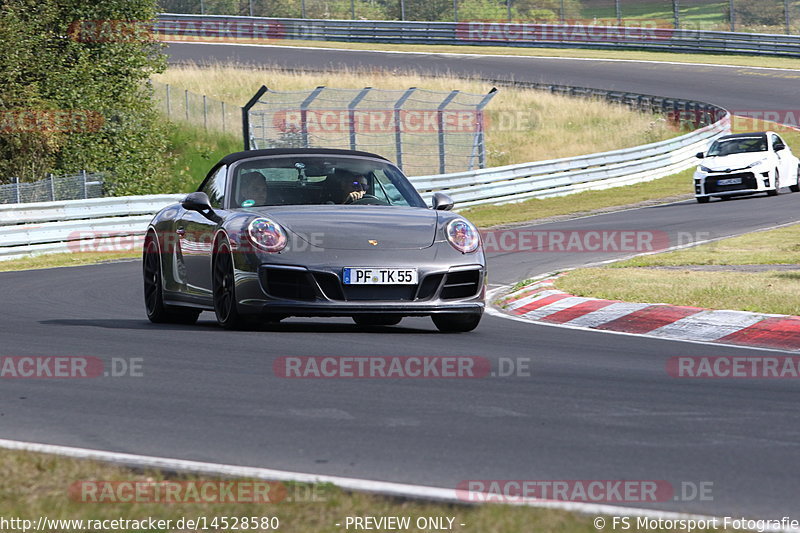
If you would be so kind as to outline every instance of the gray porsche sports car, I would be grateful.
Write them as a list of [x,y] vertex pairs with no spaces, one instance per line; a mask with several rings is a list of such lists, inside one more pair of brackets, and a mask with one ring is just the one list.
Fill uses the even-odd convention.
[[245,328],[258,322],[277,321],[290,316],[348,316],[360,325],[395,325],[405,316],[431,316],[439,331],[457,332],[470,331],[478,325],[484,309],[486,263],[479,234],[473,223],[450,211],[454,202],[444,194],[436,193],[429,208],[401,171],[385,158],[364,152],[326,149],[268,149],[232,153],[216,163],[196,192],[189,194],[181,203],[166,207],[152,219],[145,238],[143,260],[144,290],[147,314],[152,322],[194,323],[202,310],[214,311],[219,325],[231,329]]

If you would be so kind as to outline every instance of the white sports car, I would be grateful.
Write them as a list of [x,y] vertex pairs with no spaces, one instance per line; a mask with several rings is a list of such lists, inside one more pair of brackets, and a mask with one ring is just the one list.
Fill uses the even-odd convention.
[[698,153],[697,157],[704,160],[694,173],[695,196],[698,203],[708,203],[711,197],[717,197],[726,200],[734,196],[747,195],[764,192],[771,196],[777,195],[781,187],[789,187],[792,192],[800,192],[800,162],[780,136],[772,131],[735,134],[721,137],[712,144],[707,153]]

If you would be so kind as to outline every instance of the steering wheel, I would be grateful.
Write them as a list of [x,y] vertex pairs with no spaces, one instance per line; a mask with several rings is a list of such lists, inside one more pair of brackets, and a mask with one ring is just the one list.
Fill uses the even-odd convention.
[[368,194],[364,194],[361,198],[351,203],[354,205],[390,205],[385,201],[380,199],[373,195]]

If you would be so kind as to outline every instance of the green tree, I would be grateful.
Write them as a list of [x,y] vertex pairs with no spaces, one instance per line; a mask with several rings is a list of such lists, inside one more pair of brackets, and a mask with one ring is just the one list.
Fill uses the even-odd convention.
[[[108,171],[113,178],[113,193],[148,192],[157,189],[157,179],[164,171],[166,139],[164,127],[153,105],[147,81],[152,73],[162,70],[165,64],[159,45],[151,40],[142,21],[152,20],[157,12],[151,0],[105,0],[101,3],[84,0],[0,0],[0,112],[11,118],[21,113],[36,117],[69,116],[68,120],[52,127],[36,124],[26,129],[14,124],[0,129],[0,177],[15,175],[28,180],[41,179],[43,172]],[[88,123],[75,118],[90,117]]]

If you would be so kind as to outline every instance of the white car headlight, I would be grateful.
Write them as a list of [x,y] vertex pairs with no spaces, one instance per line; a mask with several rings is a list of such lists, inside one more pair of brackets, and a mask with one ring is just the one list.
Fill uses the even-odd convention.
[[285,232],[281,226],[272,220],[267,218],[256,218],[249,223],[247,232],[251,242],[259,248],[268,252],[273,253],[278,252],[285,248],[287,241],[287,237]]
[[714,172],[709,168],[701,165],[699,168],[701,172],[708,173]]
[[760,165],[766,161],[764,160],[760,160],[753,163],[744,168],[752,168]]
[[468,253],[476,251],[480,244],[480,236],[476,227],[468,221],[464,219],[454,219],[447,224],[446,231],[447,241],[457,250],[463,253]]

